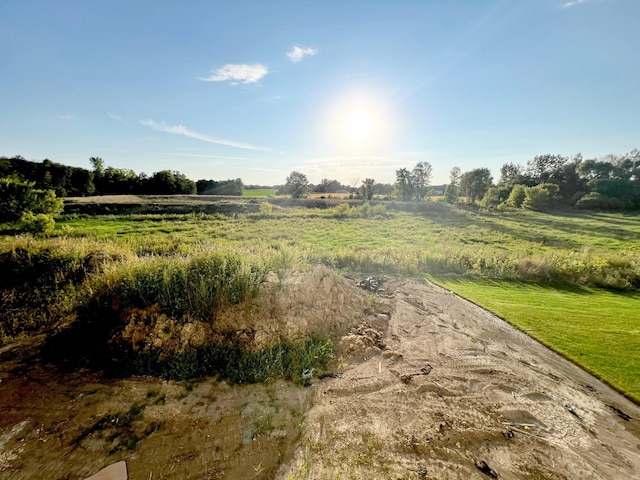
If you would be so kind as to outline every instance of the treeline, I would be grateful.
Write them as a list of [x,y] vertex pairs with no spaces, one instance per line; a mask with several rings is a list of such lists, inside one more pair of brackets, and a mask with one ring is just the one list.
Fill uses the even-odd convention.
[[640,152],[636,149],[621,155],[610,155],[597,159],[583,159],[581,153],[571,157],[548,154],[538,155],[523,165],[507,163],[501,167],[499,181],[495,184],[488,168],[480,168],[461,173],[459,168],[455,167],[451,170],[450,181],[445,190],[445,200],[452,203],[463,197],[465,201],[478,204],[485,209],[507,207],[524,208],[541,211],[570,207],[591,210],[640,210]]
[[145,173],[138,174],[132,170],[112,167],[105,167],[104,161],[98,157],[92,157],[90,160],[94,170],[64,165],[47,159],[41,162],[29,161],[20,156],[10,157],[0,157],[0,178],[8,177],[23,181],[34,182],[36,188],[46,190],[53,190],[58,197],[118,194],[190,194],[195,193],[196,189],[195,183],[179,172],[167,170],[159,171],[148,177]]
[[196,183],[196,190],[199,195],[219,195],[242,196],[244,188],[243,181],[239,178],[232,180],[224,180],[220,181],[210,180],[198,180]]

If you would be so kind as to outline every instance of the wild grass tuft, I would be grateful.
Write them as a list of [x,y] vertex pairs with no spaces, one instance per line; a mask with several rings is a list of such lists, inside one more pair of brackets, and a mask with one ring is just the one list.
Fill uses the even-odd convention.
[[211,320],[219,308],[225,305],[237,304],[256,295],[267,266],[259,260],[254,262],[247,256],[232,252],[210,251],[186,257],[154,257],[144,260],[121,265],[116,269],[112,269],[102,282],[102,287],[96,296],[97,304],[106,305],[116,301],[123,306],[144,308],[157,304],[165,314],[182,321],[197,320]]

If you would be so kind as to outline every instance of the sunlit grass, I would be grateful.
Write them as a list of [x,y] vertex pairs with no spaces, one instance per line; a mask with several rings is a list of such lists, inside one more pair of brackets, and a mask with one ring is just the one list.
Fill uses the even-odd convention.
[[244,189],[242,195],[244,197],[272,197],[276,196],[277,189]]

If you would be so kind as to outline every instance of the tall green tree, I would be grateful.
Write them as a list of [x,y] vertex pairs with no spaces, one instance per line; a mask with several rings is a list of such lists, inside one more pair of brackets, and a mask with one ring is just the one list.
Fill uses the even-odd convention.
[[367,178],[363,181],[362,188],[362,196],[367,200],[371,201],[373,197],[375,189],[375,180],[372,178]]
[[460,167],[454,166],[450,172],[450,182],[445,188],[444,196],[447,203],[454,203],[458,200],[459,194],[459,186],[461,175],[461,171]]
[[301,198],[306,196],[310,190],[310,185],[307,178],[305,174],[297,171],[292,171],[286,179],[286,182],[282,190],[284,193],[292,196],[292,198]]
[[473,204],[478,199],[483,197],[488,189],[491,187],[492,181],[492,177],[488,168],[479,168],[463,173],[460,182],[460,191],[461,195],[466,196]]
[[426,197],[432,175],[432,166],[427,162],[422,161],[417,163],[411,173],[414,197],[416,201],[423,201]]
[[543,183],[549,182],[557,171],[561,168],[563,164],[567,162],[568,158],[561,155],[546,154],[542,155],[538,155],[528,162],[526,166],[525,173],[533,185]]
[[401,168],[396,171],[396,182],[395,186],[398,196],[404,201],[409,201],[413,198],[414,192],[413,181],[411,173],[407,168]]

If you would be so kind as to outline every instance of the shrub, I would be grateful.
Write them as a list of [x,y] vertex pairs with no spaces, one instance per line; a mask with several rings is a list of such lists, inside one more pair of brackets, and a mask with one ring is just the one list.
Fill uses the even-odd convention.
[[525,193],[525,199],[522,205],[523,208],[537,211],[543,211],[550,210],[554,206],[559,187],[554,184],[540,184],[533,187],[526,188]]
[[17,222],[20,227],[32,232],[44,232],[53,228],[53,218],[61,213],[63,209],[63,200],[56,197],[54,190],[40,190],[35,188],[35,182],[26,182],[11,178],[1,178],[0,183],[0,222]]
[[621,210],[624,206],[622,202],[615,198],[610,198],[596,192],[592,192],[580,198],[575,204],[576,208],[587,210],[603,210],[607,211],[614,210]]
[[518,184],[513,186],[513,187],[506,202],[507,206],[509,206],[517,208],[521,208],[526,196],[526,186]]
[[47,234],[53,231],[55,227],[55,222],[52,215],[40,213],[41,214],[34,214],[30,211],[25,211],[21,216],[19,224],[21,230],[31,233],[42,233]]
[[259,214],[262,216],[269,216],[271,215],[273,210],[273,206],[271,203],[267,202],[261,202],[259,206]]

